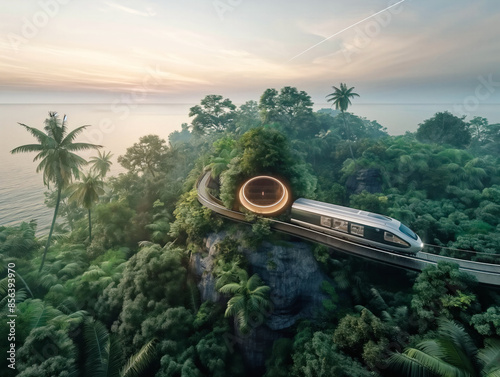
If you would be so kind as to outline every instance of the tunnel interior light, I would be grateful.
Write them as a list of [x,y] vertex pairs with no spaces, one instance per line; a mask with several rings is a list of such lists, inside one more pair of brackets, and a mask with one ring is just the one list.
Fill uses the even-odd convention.
[[264,215],[270,215],[278,213],[288,205],[290,196],[289,191],[285,184],[280,180],[274,177],[262,175],[254,177],[246,181],[241,187],[239,191],[239,200],[242,206],[253,212]]

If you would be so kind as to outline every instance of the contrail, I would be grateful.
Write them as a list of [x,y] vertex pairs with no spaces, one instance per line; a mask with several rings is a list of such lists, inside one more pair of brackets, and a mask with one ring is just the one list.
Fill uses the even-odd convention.
[[307,49],[295,56],[288,60],[288,62],[289,62],[302,55],[321,44],[334,37],[369,19],[379,14],[384,12],[389,9],[407,0],[402,0],[378,12],[355,23],[350,26],[345,28],[338,32],[328,37]]

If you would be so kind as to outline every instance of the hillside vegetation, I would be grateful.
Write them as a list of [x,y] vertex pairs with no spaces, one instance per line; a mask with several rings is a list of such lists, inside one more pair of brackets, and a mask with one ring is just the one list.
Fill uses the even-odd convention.
[[[191,124],[169,135],[144,135],[117,160],[128,171],[116,177],[106,177],[111,155],[99,152],[87,169],[79,159],[46,195],[46,205],[57,208],[58,219],[49,240],[35,237],[36,222],[0,228],[2,314],[8,314],[7,264],[16,265],[16,319],[17,371],[10,370],[5,356],[0,362],[1,375],[26,377],[105,376],[155,376],[159,377],[224,376],[233,377],[251,375],[243,351],[246,334],[257,334],[266,321],[265,314],[255,321],[255,314],[272,312],[273,293],[267,282],[252,270],[242,249],[258,251],[263,242],[292,244],[297,240],[271,232],[267,221],[251,215],[252,227],[220,218],[198,203],[194,185],[201,173],[210,170],[213,192],[231,209],[239,183],[256,174],[278,174],[289,181],[294,198],[304,197],[380,213],[403,221],[429,245],[428,252],[500,264],[500,124],[490,124],[483,118],[464,119],[443,111],[422,122],[415,133],[391,137],[380,123],[350,113],[344,103],[339,103],[340,113],[329,109],[314,112],[309,94],[292,87],[265,90],[259,102],[249,101],[238,107],[222,96],[209,95],[190,110]],[[456,265],[443,263],[415,274],[340,255],[319,245],[309,245],[326,278],[321,288],[327,298],[313,316],[296,322],[267,347],[268,359],[257,373],[268,377],[291,376],[411,376],[415,375],[498,376],[500,372],[500,294],[495,290],[479,286],[472,277],[459,271]],[[212,273],[220,301],[202,301],[190,260],[198,253],[206,254],[205,239],[210,233],[227,234],[218,247]],[[9,350],[7,321],[0,322],[1,350]],[[61,123],[51,112],[52,136],[56,137]]]

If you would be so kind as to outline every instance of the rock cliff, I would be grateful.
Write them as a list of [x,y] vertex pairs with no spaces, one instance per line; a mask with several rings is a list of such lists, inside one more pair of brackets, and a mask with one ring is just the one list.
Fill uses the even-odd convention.
[[[250,274],[257,273],[261,278],[271,289],[271,295],[272,309],[266,314],[264,320],[257,320],[252,331],[245,336],[239,335],[238,344],[248,365],[254,366],[258,369],[263,367],[273,341],[285,335],[288,329],[295,324],[298,319],[305,318],[312,319],[322,307],[322,301],[326,298],[321,288],[322,283],[326,278],[321,271],[309,245],[301,242],[288,242],[278,245],[265,242],[256,250],[243,249],[239,251],[245,254],[249,264]],[[223,232],[209,235],[206,239],[205,251],[191,256],[191,269],[199,279],[198,286],[202,300],[217,301],[223,299],[215,289],[215,280],[212,273],[217,252],[216,245],[228,235]]]
[[349,192],[352,193],[358,194],[364,191],[366,191],[373,194],[374,193],[382,192],[382,177],[381,173],[379,169],[369,168],[371,169],[362,169],[357,172],[353,175],[347,178],[346,187]]

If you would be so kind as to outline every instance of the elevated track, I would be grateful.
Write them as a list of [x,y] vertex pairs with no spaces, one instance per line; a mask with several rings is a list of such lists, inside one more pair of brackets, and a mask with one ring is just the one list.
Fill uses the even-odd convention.
[[[358,256],[367,259],[391,265],[410,270],[421,271],[426,267],[432,265],[436,265],[440,261],[446,261],[458,264],[461,271],[474,275],[480,283],[495,286],[500,286],[500,265],[465,260],[422,252],[412,255],[399,254],[358,244],[310,229],[297,225],[273,219],[270,219],[272,229],[284,233],[327,246],[339,251]],[[198,180],[197,185],[198,199],[201,204],[220,215],[229,219],[240,222],[248,223],[243,213],[231,210],[224,207],[221,201],[210,194],[207,189],[208,182],[210,173],[206,173]]]

